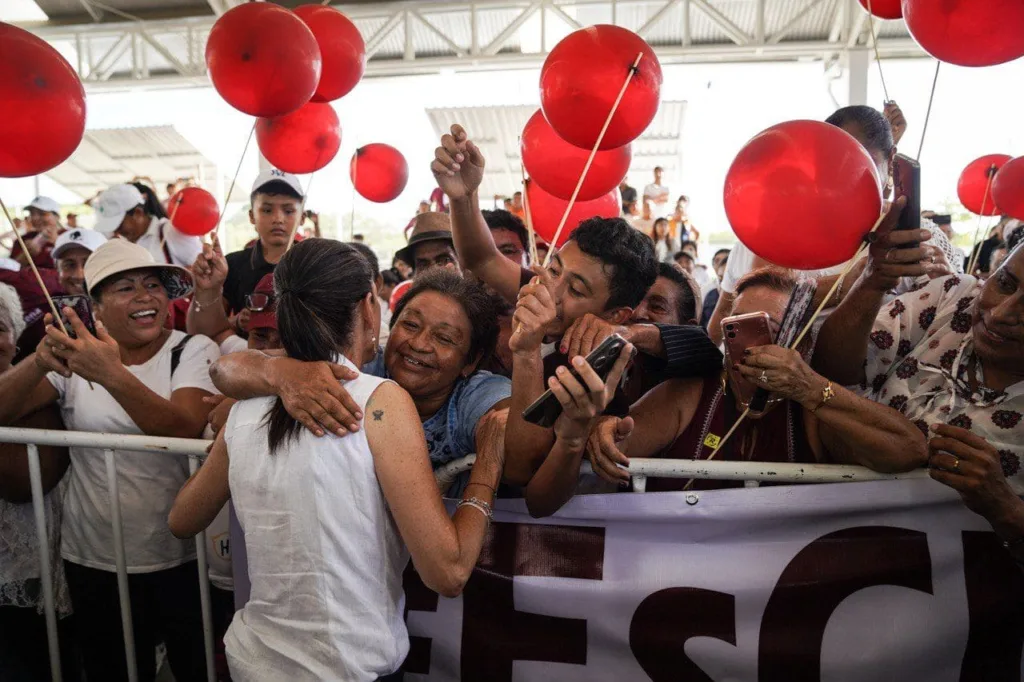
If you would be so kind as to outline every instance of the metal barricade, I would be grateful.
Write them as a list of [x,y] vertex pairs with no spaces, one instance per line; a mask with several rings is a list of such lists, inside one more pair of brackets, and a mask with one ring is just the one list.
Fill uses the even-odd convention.
[[[53,682],[62,681],[50,548],[48,544],[38,445],[98,448],[103,449],[110,495],[112,527],[114,538],[119,600],[129,681],[136,682],[138,678],[116,468],[115,450],[152,453],[156,456],[188,456],[190,473],[195,473],[211,441],[173,438],[16,428],[0,428],[0,442],[25,444],[27,448],[32,501],[39,545],[40,570],[52,677]],[[633,458],[629,468],[635,493],[645,492],[647,477],[741,480],[748,485],[761,481],[780,483],[831,483],[928,477],[926,469],[900,474],[881,474],[859,466],[782,463],[647,459]],[[215,682],[213,629],[206,552],[206,534],[202,532],[195,537],[196,543],[207,676],[208,682]],[[434,473],[442,485],[449,484],[461,473],[471,469],[476,456],[470,455],[438,468]],[[582,471],[591,473],[590,462],[584,462]]]

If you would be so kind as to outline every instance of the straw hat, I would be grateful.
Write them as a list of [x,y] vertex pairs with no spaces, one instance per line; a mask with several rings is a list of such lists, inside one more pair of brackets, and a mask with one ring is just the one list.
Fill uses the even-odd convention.
[[157,263],[152,255],[147,249],[123,239],[112,239],[98,247],[87,260],[85,266],[85,274],[87,290],[92,297],[96,288],[104,281],[116,275],[133,270],[146,269],[155,271],[163,284],[170,300],[186,296],[191,292],[193,287],[191,275],[188,270],[179,266]]

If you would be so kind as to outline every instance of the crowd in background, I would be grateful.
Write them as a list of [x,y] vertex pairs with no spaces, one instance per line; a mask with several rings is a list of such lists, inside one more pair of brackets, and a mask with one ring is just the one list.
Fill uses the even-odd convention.
[[[444,595],[458,595],[476,563],[496,497],[521,497],[534,516],[552,515],[577,494],[631,490],[630,457],[855,464],[890,473],[928,467],[934,479],[959,491],[968,507],[987,519],[1017,562],[1024,562],[1024,503],[1020,501],[1024,430],[1024,228],[1007,218],[979,245],[976,272],[964,274],[964,256],[950,245],[949,216],[925,213],[920,230],[895,230],[904,201],[890,201],[877,238],[862,261],[826,271],[798,272],[775,267],[740,244],[703,254],[685,194],[673,199],[660,167],[640,193],[622,180],[622,217],[584,219],[546,265],[531,260],[522,192],[485,206],[479,191],[486,162],[470,132],[454,124],[429,163],[439,186],[404,228],[408,242],[384,269],[370,243],[322,239],[297,177],[275,170],[262,172],[250,189],[251,242],[234,253],[176,230],[151,183],[116,184],[93,199],[96,229],[83,229],[51,199],[39,196],[27,208],[24,243],[0,261],[0,424],[109,433],[215,439],[208,459],[193,477],[181,458],[117,451],[116,461],[140,680],[153,679],[160,645],[177,680],[205,679],[195,546],[188,538],[205,529],[222,537],[236,516],[246,543],[211,566],[220,677],[240,680],[327,679],[376,680],[398,672],[409,648],[402,612],[402,574],[409,559],[426,585]],[[66,668],[92,681],[126,679],[105,462],[101,449],[40,448]],[[40,609],[38,563],[23,446],[3,445],[0,460],[0,631],[0,669],[46,680],[46,636]],[[847,107],[827,119],[859,140],[887,179],[905,122],[897,108]],[[785,314],[802,293],[829,312],[795,349],[779,344]],[[770,337],[740,349],[725,332],[751,314],[765,318]],[[585,358],[614,334],[625,341],[608,369],[598,373]],[[725,488],[738,483],[651,478],[647,490]],[[561,412],[543,425],[523,415],[548,390]],[[473,470],[437,485],[433,472],[474,452]],[[27,261],[38,266],[49,294],[61,296],[63,323],[54,320]],[[720,449],[717,444],[761,389],[768,397]],[[232,595],[239,561],[247,567],[251,596]],[[442,506],[441,493],[457,501],[454,516]]]

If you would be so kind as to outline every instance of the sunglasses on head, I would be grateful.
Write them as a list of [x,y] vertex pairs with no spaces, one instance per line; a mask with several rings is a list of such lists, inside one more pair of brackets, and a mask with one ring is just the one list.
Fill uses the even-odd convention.
[[274,295],[265,293],[253,293],[245,296],[245,302],[246,308],[253,312],[262,312],[272,307],[274,302]]

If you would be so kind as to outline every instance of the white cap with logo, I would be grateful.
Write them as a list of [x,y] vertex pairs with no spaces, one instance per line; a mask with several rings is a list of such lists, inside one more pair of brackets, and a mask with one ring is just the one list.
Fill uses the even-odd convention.
[[107,241],[106,237],[95,230],[76,228],[64,232],[58,238],[51,252],[52,258],[59,259],[64,252],[71,248],[82,248],[90,252],[94,251]]
[[108,236],[114,233],[120,226],[126,215],[136,207],[145,203],[145,199],[140,191],[131,184],[119,184],[111,187],[99,195],[93,207],[97,215],[95,230]]
[[52,198],[45,196],[36,196],[26,207],[26,209],[32,208],[44,212],[54,213],[59,215],[60,211],[60,205]]
[[259,173],[252,187],[251,193],[255,193],[265,186],[272,183],[283,183],[292,189],[300,198],[304,198],[305,194],[298,177],[292,174],[275,169],[268,169]]

